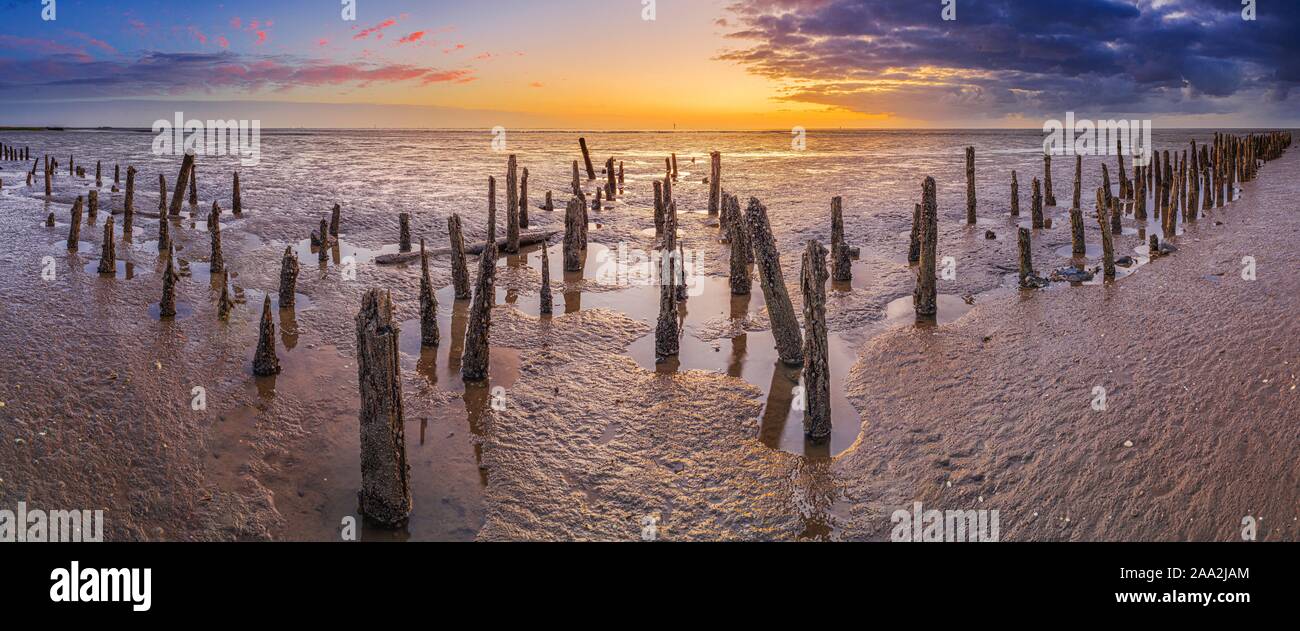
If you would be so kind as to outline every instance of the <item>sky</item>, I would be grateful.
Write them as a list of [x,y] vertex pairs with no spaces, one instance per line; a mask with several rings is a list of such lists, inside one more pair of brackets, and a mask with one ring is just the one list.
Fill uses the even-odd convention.
[[[184,110],[186,117],[261,120],[264,127],[353,127],[651,129],[915,128],[1039,128],[1052,118],[1153,119],[1162,127],[1300,127],[1300,9],[1300,0],[1259,0],[1252,20],[1243,19],[1243,0],[231,0],[0,0],[0,125],[146,126]],[[344,19],[348,4],[355,4],[355,20]]]

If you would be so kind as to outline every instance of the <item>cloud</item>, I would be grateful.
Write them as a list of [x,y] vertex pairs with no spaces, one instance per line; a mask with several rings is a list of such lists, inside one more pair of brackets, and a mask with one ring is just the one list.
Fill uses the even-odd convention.
[[[410,64],[355,62],[342,63],[288,56],[258,56],[222,51],[210,53],[181,53],[147,52],[132,60],[106,61],[80,57],[74,53],[54,52],[40,59],[15,65],[9,69],[0,85],[0,94],[21,94],[25,98],[74,98],[164,96],[226,92],[247,93],[288,91],[293,89],[326,86],[346,86],[365,87],[381,84],[409,83],[420,86],[442,83],[469,83],[477,78],[469,69],[446,69]],[[34,41],[11,41],[0,35],[0,48],[9,44],[32,48]]]
[[415,31],[399,39],[399,44],[408,43],[412,43],[417,42],[423,38],[425,34],[425,31]]
[[1097,0],[1046,2],[1039,0],[987,0],[957,3],[957,20],[940,20],[940,4],[907,0],[737,0],[728,7],[729,40],[736,43],[718,56],[785,86],[780,99],[847,109],[862,113],[942,118],[1058,115],[1065,111],[1197,113],[1245,108],[1267,91],[1277,95],[1277,83],[1300,84],[1300,38],[1295,38],[1294,25],[1300,21],[1300,2],[1271,8],[1274,14],[1255,22],[1242,21],[1238,5],[1210,0],[1145,1]]
[[397,24],[397,19],[390,18],[372,27],[367,28],[360,31],[352,37],[355,40],[366,39],[370,34],[380,33],[382,37],[382,31]]

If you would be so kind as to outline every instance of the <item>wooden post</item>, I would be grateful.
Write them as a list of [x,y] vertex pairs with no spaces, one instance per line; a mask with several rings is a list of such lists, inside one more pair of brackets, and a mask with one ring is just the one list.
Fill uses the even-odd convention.
[[1039,179],[1035,178],[1032,180],[1031,203],[1031,210],[1032,226],[1035,230],[1044,228],[1043,205],[1043,197],[1041,191]]
[[803,422],[806,437],[814,443],[824,443],[830,438],[832,427],[828,338],[826,314],[826,250],[816,240],[810,240],[802,258],[801,285],[805,326],[803,341],[803,374],[806,403]]
[[102,168],[102,162],[97,160],[96,167],[95,175],[96,183],[96,187],[102,187],[102,176],[101,172]]
[[[937,263],[938,217],[935,180],[928,175],[923,182],[920,220],[921,230],[920,235],[921,247],[914,293],[914,309],[917,318],[932,318],[937,314],[936,267]],[[1034,188],[1037,212],[1041,213],[1041,196],[1038,192],[1038,181],[1034,179]]]
[[835,282],[847,282],[852,280],[852,271],[849,248],[844,239],[844,230],[842,212],[842,198],[838,196],[832,198],[831,211],[832,222],[831,239],[832,277]]
[[1107,165],[1103,161],[1102,166],[1102,186],[1104,193],[1106,207],[1109,208],[1112,197],[1111,186],[1111,182]]
[[799,365],[803,364],[802,343],[797,319],[783,279],[778,250],[768,219],[766,209],[758,199],[751,197],[746,213],[746,218],[760,276],[760,283],[768,309],[770,323],[780,361],[788,365]]
[[1102,241],[1103,253],[1104,274],[1106,279],[1114,279],[1116,272],[1115,267],[1113,242],[1111,232],[1108,225],[1108,204],[1104,189],[1098,189],[1097,198],[1097,212]]
[[710,153],[711,166],[709,182],[709,198],[708,215],[719,215],[721,207],[721,155],[719,151],[714,151]]
[[98,189],[92,189],[87,192],[88,202],[88,215],[91,221],[93,222],[97,215],[98,209]]
[[494,176],[489,176],[488,181],[489,188],[488,195],[487,241],[494,242],[496,238],[496,182]]
[[593,165],[585,138],[580,137],[579,141],[589,181],[590,180],[595,180],[595,175],[594,167]]
[[1153,260],[1160,255],[1159,248],[1159,237],[1154,233],[1149,236],[1149,259]]
[[226,320],[233,309],[235,305],[229,294],[229,271],[223,271],[221,275],[222,281],[221,292],[218,303],[218,318],[222,320]]
[[602,209],[602,199],[603,189],[597,188],[596,192],[596,196],[593,203],[592,210],[598,211]]
[[548,253],[549,245],[549,241],[543,241],[541,251],[541,287],[539,301],[539,315],[551,315],[553,312],[553,297],[550,283],[549,258]]
[[236,215],[241,214],[242,210],[241,190],[238,171],[235,171],[233,177],[232,212]]
[[487,378],[489,368],[491,311],[495,301],[495,292],[494,285],[497,251],[495,241],[489,240],[480,256],[477,282],[465,342],[465,347],[462,357],[462,377],[464,381],[477,381]]
[[48,213],[45,225],[47,227],[55,227],[56,222],[55,219],[55,213],[53,212]]
[[192,165],[189,175],[189,202],[193,207],[198,205],[197,185],[196,172],[196,167]]
[[565,218],[564,255],[563,268],[565,272],[574,272],[582,270],[582,264],[580,254],[582,247],[580,235],[580,224],[582,220],[583,210],[581,201],[576,198],[572,198],[567,204]]
[[71,220],[69,234],[67,241],[67,250],[75,253],[78,249],[79,235],[82,221],[83,201],[82,197],[78,196],[75,201],[71,211]]
[[[409,252],[412,248],[410,226],[410,217],[409,213],[399,213],[399,251],[404,252]],[[327,227],[323,219],[321,229],[323,243],[328,241]]]
[[752,252],[745,223],[742,216],[737,198],[733,195],[722,193],[722,214],[727,217],[726,226],[730,251],[729,261],[730,265],[729,283],[732,295],[749,295],[752,286],[749,264],[749,256]]
[[220,210],[215,199],[209,217],[209,221],[208,225],[211,243],[210,269],[212,273],[219,273],[224,270],[224,259],[222,251],[220,224]]
[[606,173],[606,183],[605,196],[606,200],[612,203],[615,198],[616,200],[617,184],[616,182],[617,178],[614,168],[614,162],[612,157],[607,160],[605,169]]
[[520,248],[519,239],[520,235],[519,218],[519,211],[518,172],[516,155],[511,154],[508,159],[506,182],[507,239],[505,249],[507,254],[517,254]]
[[263,377],[275,375],[281,372],[281,368],[279,364],[275,349],[275,325],[272,317],[270,293],[264,295],[264,303],[259,328],[259,339],[253,363],[253,371],[255,375]]
[[330,241],[328,234],[328,224],[326,219],[321,218],[318,231],[319,238],[318,257],[318,262],[324,264],[328,262],[329,255]]
[[159,212],[163,219],[165,219],[168,213],[167,202],[167,195],[168,197],[166,182],[164,174],[159,174]]
[[1070,214],[1072,233],[1072,254],[1081,256],[1086,254],[1086,246],[1083,214],[1080,208],[1075,207],[1070,209]]
[[1134,217],[1135,221],[1144,223],[1147,218],[1146,207],[1146,187],[1143,179],[1145,176],[1144,169],[1135,166],[1133,187],[1134,201]]
[[663,236],[665,207],[663,196],[663,184],[656,179],[653,183],[654,205],[654,215],[655,237],[657,240]]
[[113,217],[110,213],[107,217],[104,226],[104,231],[101,257],[97,272],[101,274],[114,275],[116,270],[115,261],[114,229]]
[[1011,186],[1010,213],[1011,216],[1020,216],[1020,198],[1017,174],[1015,170],[1012,171]]
[[398,344],[400,329],[393,317],[393,305],[389,293],[378,289],[371,289],[363,295],[361,307],[356,319],[358,379],[361,402],[359,415],[360,435],[361,488],[358,494],[360,513],[373,522],[391,528],[400,526],[408,520],[413,507],[409,481],[410,470],[405,448],[403,407]]
[[1044,154],[1044,174],[1045,204],[1054,207],[1057,205],[1051,178],[1051,154]]
[[1034,288],[1033,278],[1035,276],[1032,265],[1031,242],[1030,230],[1025,228],[1018,228],[1018,235],[1019,265],[1019,284],[1020,288],[1025,289]]
[[531,223],[529,222],[528,193],[529,169],[525,167],[522,172],[520,187],[519,214],[519,225],[520,229],[527,229]]
[[625,182],[624,171],[624,163],[621,159],[618,164],[618,183],[621,187]]
[[1117,235],[1122,234],[1122,228],[1120,206],[1120,201],[1118,197],[1111,196],[1110,205],[1109,209],[1111,233]]
[[47,166],[44,171],[44,181],[45,197],[49,199],[52,195],[51,174],[51,168]]
[[116,164],[114,166],[114,185],[120,184],[120,165]]
[[184,157],[171,202],[168,214],[175,216],[180,214],[181,205],[188,181],[194,167],[195,155],[187,153]]
[[278,292],[279,298],[279,305],[281,309],[294,307],[296,303],[296,283],[300,270],[300,264],[291,246],[286,248],[282,258]]
[[677,276],[675,270],[678,255],[672,244],[666,242],[661,251],[659,276],[660,294],[659,312],[656,327],[656,363],[661,363],[678,354],[680,345],[678,317],[676,282]]
[[1073,193],[1073,203],[1072,208],[1081,208],[1081,183],[1082,161],[1082,155],[1076,155],[1076,160]]
[[1122,138],[1116,138],[1117,151],[1118,171],[1117,175],[1119,179],[1119,197],[1124,198],[1129,198],[1129,187],[1125,170],[1124,162],[1124,158],[1122,150]]
[[465,248],[462,229],[462,221],[459,214],[453,214],[448,221],[448,229],[451,251],[452,262],[451,267],[454,291],[456,300],[468,300],[472,297],[466,259]]
[[677,181],[679,173],[678,168],[678,164],[677,157],[676,153],[671,153],[671,164],[672,180]]
[[437,347],[440,343],[437,316],[437,303],[429,273],[427,253],[425,247],[425,240],[421,237],[421,278],[419,298],[420,302],[421,326],[421,345],[427,347]]
[[967,223],[972,225],[977,222],[976,212],[977,206],[976,195],[975,172],[975,151],[973,146],[966,148],[966,169],[967,191]]
[[332,207],[331,217],[329,225],[329,235],[336,238],[339,234],[341,219],[341,205],[337,203]]
[[163,278],[163,294],[159,308],[160,318],[171,318],[176,315],[175,300],[175,284],[179,281],[179,276],[175,270],[174,261],[174,253],[169,247],[164,250],[166,261]]

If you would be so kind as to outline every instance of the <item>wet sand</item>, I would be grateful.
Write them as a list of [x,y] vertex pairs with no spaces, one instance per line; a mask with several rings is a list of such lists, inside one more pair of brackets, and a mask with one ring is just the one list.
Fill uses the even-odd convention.
[[[376,269],[368,261],[395,248],[344,220],[344,239],[322,266],[306,241],[272,238],[286,232],[269,211],[222,216],[227,260],[241,303],[228,323],[217,323],[202,220],[172,224],[186,269],[175,321],[157,321],[157,220],[141,220],[114,279],[95,275],[100,222],[84,225],[78,254],[65,252],[66,225],[40,226],[49,209],[66,222],[66,201],[25,200],[1,207],[0,260],[16,273],[0,285],[7,362],[0,397],[0,503],[106,508],[108,539],[337,539],[342,518],[354,514],[360,481],[352,318],[363,285],[392,287],[402,321],[403,382],[415,512],[404,530],[364,529],[363,539],[638,539],[648,518],[662,539],[884,539],[892,511],[919,500],[940,509],[998,508],[1004,539],[1233,539],[1243,515],[1263,516],[1261,539],[1295,539],[1297,511],[1294,307],[1300,249],[1295,156],[1289,153],[1244,186],[1244,197],[1185,230],[1176,253],[1110,285],[1067,286],[1022,295],[998,266],[1014,264],[1014,226],[993,201],[972,229],[944,216],[940,254],[961,252],[958,280],[941,284],[939,323],[912,326],[905,236],[871,223],[848,238],[865,246],[850,286],[830,288],[834,433],[830,446],[806,446],[789,394],[798,374],[777,365],[760,291],[744,302],[727,296],[716,230],[701,212],[683,212],[683,235],[710,258],[704,293],[685,304],[683,353],[676,363],[655,366],[652,355],[657,289],[596,282],[601,250],[624,241],[646,244],[645,177],[594,224],[584,274],[562,273],[558,245],[550,251],[557,315],[537,315],[538,249],[500,260],[490,380],[467,387],[459,379],[459,351],[468,305],[451,300],[445,260],[435,263],[443,345],[434,352],[419,349],[416,266]],[[295,246],[303,266],[296,309],[276,311],[282,374],[260,380],[250,376],[261,290],[273,286],[284,246]],[[1064,206],[1048,209],[1057,227],[1035,235],[1035,259],[1041,272],[1068,263],[1069,230]],[[796,272],[803,228],[778,225],[787,284]],[[1243,255],[1260,260],[1260,281],[1237,281]],[[684,172],[678,196],[695,204],[703,187]],[[1118,253],[1144,254],[1136,233],[1116,239]],[[1092,412],[1092,388],[1109,389],[1109,411]],[[59,281],[40,279],[44,256],[55,258]],[[207,410],[191,409],[193,387],[206,388]],[[347,282],[341,265],[354,259],[362,282]],[[540,226],[555,226],[552,213],[535,212]]]

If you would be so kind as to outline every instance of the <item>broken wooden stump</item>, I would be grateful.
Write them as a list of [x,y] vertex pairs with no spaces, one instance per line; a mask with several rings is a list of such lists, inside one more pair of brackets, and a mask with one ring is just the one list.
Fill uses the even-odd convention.
[[967,224],[975,224],[977,220],[976,212],[977,208],[975,174],[975,148],[972,146],[966,148],[966,169],[967,191]]
[[553,200],[552,195],[552,191],[548,190],[545,196],[545,202],[540,208],[548,212],[553,212],[554,208]]
[[605,199],[611,203],[616,199],[617,190],[616,175],[614,169],[614,162],[612,157],[607,160],[605,169],[606,176]]
[[496,182],[495,177],[489,175],[488,182],[488,205],[487,230],[487,241],[491,242],[495,242],[496,236]]
[[1081,208],[1081,184],[1082,156],[1080,155],[1076,155],[1076,160],[1073,190],[1073,201],[1072,208]]
[[101,256],[97,270],[99,274],[113,275],[116,271],[113,216],[109,214],[106,219],[104,226],[103,244],[102,245]]
[[676,282],[677,275],[675,271],[678,255],[669,243],[661,251],[659,275],[660,297],[659,312],[656,325],[655,340],[656,363],[662,363],[679,354],[680,347],[680,334],[678,316]]
[[220,209],[215,199],[209,217],[208,226],[211,244],[210,269],[212,273],[217,273],[221,272],[225,269],[221,238],[220,217]]
[[425,247],[425,240],[421,237],[421,279],[419,296],[421,320],[421,345],[427,347],[437,347],[439,343],[439,331],[437,317],[437,301],[429,274],[428,263],[428,258]]
[[756,198],[751,197],[746,213],[746,219],[760,277],[760,285],[766,301],[770,324],[780,360],[787,365],[799,365],[803,364],[802,343],[798,322],[782,274],[778,249],[770,227],[765,206]]
[[359,393],[361,401],[359,416],[360,434],[361,488],[358,492],[359,510],[370,521],[386,527],[398,527],[408,521],[413,505],[409,481],[410,468],[407,460],[405,444],[399,344],[400,329],[393,317],[393,307],[389,293],[378,289],[371,289],[364,294],[356,323]]
[[218,318],[222,320],[228,319],[230,313],[233,311],[234,303],[229,294],[229,271],[222,271],[221,276],[222,287],[218,303]]
[[166,264],[163,277],[163,293],[159,308],[160,318],[170,318],[176,316],[175,297],[175,286],[179,279],[174,263],[174,253],[169,247],[165,251]]
[[466,381],[475,381],[487,379],[489,369],[491,312],[495,302],[495,292],[494,285],[497,249],[495,241],[489,241],[487,250],[480,256],[478,274],[462,358],[462,378]]
[[563,244],[564,254],[563,269],[567,272],[581,271],[582,263],[580,255],[582,248],[580,236],[580,223],[582,219],[582,202],[576,198],[571,198],[566,208],[565,223],[565,232]]
[[590,155],[587,143],[585,138],[580,137],[579,141],[589,181],[596,178],[594,168]]
[[242,202],[239,175],[237,171],[233,174],[232,214],[239,215],[242,211]]
[[55,227],[56,222],[55,217],[55,212],[51,212],[47,214],[46,224],[45,222],[46,227]]
[[1104,275],[1106,279],[1113,279],[1116,274],[1115,260],[1112,234],[1109,226],[1108,207],[1107,197],[1103,189],[1098,189],[1097,198],[1097,215],[1101,230],[1103,253],[1103,263]]
[[471,298],[471,294],[462,229],[462,222],[459,214],[453,214],[448,221],[448,229],[452,261],[451,267],[454,291],[456,300],[466,300]]
[[522,230],[528,228],[530,224],[528,212],[529,212],[528,203],[528,192],[529,170],[526,166],[523,170],[520,184],[519,215],[519,228]]
[[278,289],[279,305],[281,309],[294,307],[296,303],[296,282],[301,269],[297,256],[292,247],[288,245],[282,258]]
[[824,443],[830,438],[832,427],[828,335],[826,315],[826,250],[816,240],[809,240],[802,258],[801,285],[804,312],[803,363],[804,394],[806,403],[803,422],[805,435],[812,443]]
[[1012,172],[1011,185],[1010,214],[1012,216],[1019,216],[1020,212],[1020,199],[1017,173],[1014,169]]
[[340,228],[341,218],[341,205],[337,203],[333,205],[329,227],[329,235],[333,237],[338,237]]
[[1077,255],[1086,255],[1086,246],[1083,215],[1082,210],[1076,207],[1070,209],[1070,214],[1072,233],[1072,254]]
[[1024,289],[1036,289],[1046,286],[1047,282],[1035,274],[1032,265],[1031,242],[1031,234],[1028,228],[1018,228],[1019,269],[1019,288]]
[[88,217],[93,222],[97,215],[99,203],[98,190],[92,189],[87,192],[88,204],[87,203],[88,211]]
[[723,193],[721,213],[728,219],[724,224],[729,236],[730,255],[729,259],[730,265],[729,284],[732,295],[748,295],[752,287],[752,279],[750,273],[749,258],[752,254],[747,227],[741,213],[737,196]]
[[917,318],[933,318],[937,312],[937,288],[936,269],[937,265],[938,215],[935,179],[928,176],[923,180],[920,219],[920,240],[921,244],[917,278],[914,289],[914,310]]
[[709,197],[708,215],[719,215],[721,208],[721,155],[719,151],[712,151],[710,155]]
[[330,240],[328,234],[328,223],[323,217],[320,222],[318,231],[313,235],[318,244],[318,262],[323,264],[328,262],[329,254]]
[[102,162],[98,161],[97,160],[95,173],[96,187],[102,187],[102,176],[101,172],[102,168]]
[[181,169],[177,179],[174,191],[168,211],[168,215],[179,215],[186,187],[189,183],[189,179],[194,167],[195,156],[187,152],[183,158]]
[[847,282],[852,280],[852,271],[849,246],[845,243],[842,210],[842,198],[837,196],[832,198],[831,211],[832,224],[831,237],[832,279],[837,282]]
[[1039,179],[1035,178],[1032,180],[1031,203],[1031,209],[1032,227],[1035,229],[1040,229],[1044,227],[1043,207],[1043,197],[1041,191]]
[[196,167],[192,166],[189,173],[188,191],[189,189],[189,203],[193,206],[198,206],[198,199],[197,190]]
[[1122,234],[1122,214],[1120,210],[1120,198],[1112,196],[1110,200],[1109,214],[1110,216],[1110,226],[1112,234]]
[[672,180],[677,181],[679,176],[677,154],[672,152],[671,157],[671,170]]
[[135,177],[136,171],[133,166],[128,166],[126,188],[124,199],[123,211],[124,215],[124,232],[130,232],[134,211]]
[[[399,213],[399,252],[410,252],[412,248],[410,225],[410,213]],[[327,227],[322,219],[322,233],[323,241],[328,241]]]
[[598,211],[602,209],[602,199],[603,189],[597,188],[596,192],[596,196],[593,203],[592,210]]
[[77,251],[82,220],[83,200],[81,196],[77,196],[71,211],[71,219],[69,233],[67,240],[67,247],[68,251],[73,252]]
[[507,224],[506,228],[507,242],[505,252],[509,254],[518,254],[520,245],[519,240],[519,201],[517,155],[511,154],[508,158],[506,185],[506,210]]
[[1046,205],[1055,207],[1057,204],[1052,184],[1051,161],[1051,154],[1044,154],[1044,196]]
[[549,258],[548,254],[549,242],[543,242],[541,249],[541,287],[539,301],[539,313],[542,315],[551,315],[553,312],[553,297],[550,283]]
[[281,369],[275,349],[275,325],[272,317],[270,293],[264,295],[264,303],[259,328],[259,339],[253,362],[253,374],[262,377],[271,376],[280,373]]
[[167,201],[168,195],[166,182],[164,174],[159,174],[159,187],[160,191],[159,196],[159,204],[158,208],[160,215],[164,216],[168,214]]

